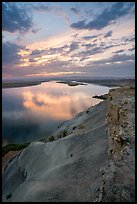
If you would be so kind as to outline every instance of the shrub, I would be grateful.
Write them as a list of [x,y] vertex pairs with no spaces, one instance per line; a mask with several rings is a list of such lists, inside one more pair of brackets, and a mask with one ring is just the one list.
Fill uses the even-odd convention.
[[81,124],[79,127],[79,129],[84,129],[85,127],[85,126]]
[[11,198],[12,196],[11,192],[10,194],[7,195],[6,198],[7,199]]
[[131,86],[130,85],[130,89],[135,89],[135,87]]
[[92,97],[95,98],[103,100],[107,99],[108,95],[109,94],[105,94],[103,95],[98,96],[96,95]]
[[3,156],[9,152],[10,151],[14,151],[18,150],[18,151],[27,147],[30,143],[26,143],[22,144],[9,144],[2,147],[2,156]]
[[88,115],[89,111],[89,110],[87,110],[86,112]]
[[55,140],[54,136],[49,136],[48,138],[49,142],[51,142]]
[[67,130],[64,130],[62,133],[62,137],[65,137],[67,134]]

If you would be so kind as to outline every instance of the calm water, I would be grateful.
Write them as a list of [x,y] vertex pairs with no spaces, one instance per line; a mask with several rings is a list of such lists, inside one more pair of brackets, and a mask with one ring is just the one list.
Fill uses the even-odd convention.
[[66,84],[57,83],[53,81],[49,82],[46,82],[36,86],[23,87],[19,88],[10,88],[2,89],[2,141],[3,145],[9,143],[20,143],[29,142],[43,138],[47,136],[53,132],[62,122],[70,119],[80,112],[87,109],[87,108],[96,104],[102,100],[92,98],[93,95],[98,95],[108,93],[110,88],[98,85],[93,85],[93,84],[74,86],[71,87]]

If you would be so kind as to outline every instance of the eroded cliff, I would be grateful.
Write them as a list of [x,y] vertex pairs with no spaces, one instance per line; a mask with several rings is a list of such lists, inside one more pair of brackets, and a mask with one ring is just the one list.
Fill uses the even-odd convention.
[[102,176],[101,193],[98,201],[105,202],[135,202],[135,89],[132,87],[124,87],[120,88],[113,90],[113,89],[109,92],[107,102],[107,116],[106,120],[108,128],[108,132],[109,138],[108,137],[109,145],[109,153],[108,151],[109,159],[109,164],[107,168],[102,171]]

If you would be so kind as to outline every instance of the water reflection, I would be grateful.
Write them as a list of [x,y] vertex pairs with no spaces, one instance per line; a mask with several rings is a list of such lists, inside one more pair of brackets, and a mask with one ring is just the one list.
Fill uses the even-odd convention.
[[107,93],[110,88],[95,85],[91,84],[84,86],[80,86],[70,87],[65,84],[61,84],[54,82],[47,82],[37,86],[26,87],[5,89],[2,90],[2,131],[3,143],[19,143],[28,142],[40,139],[48,135],[55,130],[62,121],[68,120],[75,116],[78,113],[95,104],[99,102],[100,100],[92,98],[93,95]]

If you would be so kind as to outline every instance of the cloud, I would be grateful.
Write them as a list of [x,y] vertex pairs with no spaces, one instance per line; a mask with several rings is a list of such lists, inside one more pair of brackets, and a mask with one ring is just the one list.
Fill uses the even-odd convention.
[[[86,71],[86,75],[88,76],[92,76],[93,78],[93,76],[110,77],[135,77],[135,62],[133,61],[126,61],[122,63],[105,64],[96,64],[91,66],[90,64],[89,66],[85,67]],[[130,70],[129,68],[130,66]]]
[[122,49],[114,52],[113,53],[117,54],[125,51]]
[[70,37],[77,38],[78,37],[78,33],[75,34]]
[[81,20],[83,21],[79,21],[76,23],[74,23],[70,25],[72,28],[79,29],[86,29],[86,27],[85,20]]
[[135,37],[129,37],[127,38],[123,37],[123,40],[126,42],[135,42]]
[[85,48],[90,48],[96,46],[98,44],[94,43],[92,44],[90,43],[88,44],[83,44],[81,45],[87,47]]
[[43,55],[51,55],[58,54],[67,55],[67,54],[72,52],[78,49],[79,47],[79,43],[74,41],[72,41],[69,45],[67,44],[64,45],[59,47],[52,47],[48,49],[44,49],[40,50],[36,49],[32,51],[30,55],[32,59],[32,55],[34,57],[38,56],[36,57]]
[[90,57],[83,57],[79,60],[82,61],[83,61],[89,58]]
[[31,58],[30,57],[29,62],[37,62],[37,60]]
[[134,61],[135,60],[135,56],[133,53],[132,55],[122,54],[118,55],[120,54],[114,54],[113,56],[107,59],[99,60],[93,62],[93,64],[99,64],[112,63],[119,62]]
[[94,40],[92,41],[95,42],[98,40],[96,39]]
[[39,5],[34,5],[32,8],[32,9],[37,11],[40,12],[46,13],[50,12],[54,15],[60,16],[63,17],[66,22],[69,22],[69,18],[66,12],[64,12],[63,8],[59,6],[50,6],[52,5],[48,6],[43,4]]
[[40,50],[36,49],[32,51],[30,55],[39,55],[44,53],[46,51],[44,50]]
[[81,45],[86,47],[86,50],[82,51],[76,55],[79,57],[83,57],[81,58],[85,57],[84,58],[89,56],[104,52],[106,50],[120,45],[118,44],[110,45],[106,45],[103,41],[101,44],[97,46],[97,44],[95,43],[91,44],[93,43],[85,44],[83,44]]
[[[74,65],[72,68],[72,63],[68,61],[65,60],[63,61],[55,59],[50,59],[48,63],[46,62],[43,66],[36,64],[27,65],[22,68],[20,68],[14,64],[10,64],[10,67],[8,63],[7,66],[3,66],[3,68],[2,72],[3,76],[5,76],[9,75],[11,77],[16,77],[33,76],[42,76],[44,72],[46,75],[51,73],[55,73],[60,74],[66,72],[70,72],[70,67],[72,71],[72,72],[76,72]],[[30,59],[32,59],[31,57]]]
[[71,52],[78,49],[79,47],[79,46],[78,42],[72,42],[70,45],[69,52]]
[[88,14],[89,17],[94,16],[96,15],[94,10],[92,9],[88,9],[90,10],[85,9],[85,12],[84,10],[86,17]]
[[96,38],[101,35],[94,35],[92,36],[87,36],[81,37],[85,40],[88,40]]
[[131,47],[133,48],[129,48],[128,51],[134,51],[135,49],[135,47]]
[[113,44],[111,45],[103,46],[104,51],[105,50],[113,47],[119,46],[119,44]]
[[90,30],[94,29],[99,30],[113,23],[115,23],[115,20],[119,18],[128,14],[132,8],[133,8],[134,4],[129,2],[117,2],[110,7],[112,8],[105,8],[102,13],[95,17],[95,19],[87,23],[86,24],[86,20],[79,21],[76,23],[71,24],[71,27],[77,29],[86,29]]
[[78,15],[80,14],[79,10],[73,7],[69,9],[75,14]]
[[32,8],[33,9],[37,11],[48,12],[52,10],[52,8],[43,4],[42,5],[36,6],[33,5]]
[[34,30],[34,27],[31,31],[35,34],[36,33],[40,30],[42,29],[40,28],[35,28]]
[[110,58],[111,62],[118,62],[118,61],[122,62],[131,60],[135,60],[135,55],[134,54],[130,55],[124,54],[118,55],[120,54],[117,54],[113,55],[111,59]]
[[77,55],[83,56],[81,57],[85,56],[86,57],[91,55],[95,55],[95,54],[103,52],[103,49],[99,46],[100,47],[95,47],[95,48],[84,51],[81,52]]
[[30,57],[35,56],[37,56],[45,54],[46,55],[51,55],[59,53],[64,53],[66,48],[69,48],[69,50],[71,46],[71,50],[72,49],[76,48],[76,45],[70,45],[70,46],[66,44],[67,45],[60,46],[62,47],[58,47],[52,48],[52,47],[48,49],[44,49],[40,50],[36,49],[32,51],[30,55],[32,56]]
[[30,58],[34,57],[38,57],[44,55],[52,55],[56,54],[67,55],[67,54],[72,52],[78,49],[79,47],[79,43],[74,41],[73,40],[70,44],[70,45],[65,44],[65,45],[58,47],[52,47],[48,49],[44,49],[40,50],[36,49],[31,52],[30,54]]
[[32,19],[28,14],[25,8],[20,8],[18,7],[14,4],[3,2],[2,5],[2,29],[3,31],[7,31],[12,33],[17,31],[21,32],[25,32],[27,31],[33,26]]
[[21,59],[21,55],[19,54],[18,54],[21,49],[25,49],[25,47],[17,45],[12,43],[6,42],[7,43],[3,43],[2,46],[2,64],[4,65],[19,64]]
[[106,38],[112,36],[112,31],[110,31],[108,32],[103,36]]

